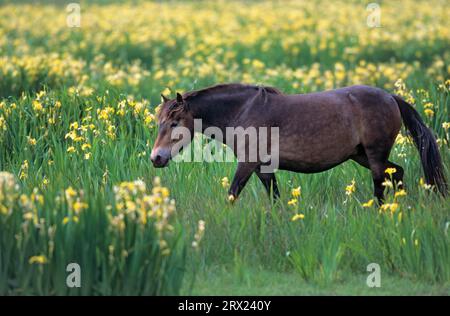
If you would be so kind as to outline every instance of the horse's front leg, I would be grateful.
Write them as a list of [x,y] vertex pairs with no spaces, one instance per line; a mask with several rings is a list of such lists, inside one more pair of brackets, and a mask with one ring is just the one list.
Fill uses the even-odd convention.
[[228,193],[229,193],[228,199],[232,202],[237,199],[237,198],[249,179],[252,173],[255,171],[259,164],[258,163],[238,162],[238,166],[231,185]]

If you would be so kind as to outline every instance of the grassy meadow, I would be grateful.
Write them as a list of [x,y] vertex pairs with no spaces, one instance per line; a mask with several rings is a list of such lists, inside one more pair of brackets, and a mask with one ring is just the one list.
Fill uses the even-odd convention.
[[[396,191],[386,183],[387,199],[380,208],[373,200],[371,172],[350,161],[329,171],[311,175],[277,171],[281,200],[271,201],[257,178],[253,176],[235,204],[228,203],[227,190],[237,163],[170,163],[167,169],[153,169],[149,157],[157,132],[157,110],[162,92],[169,96],[223,82],[241,82],[274,86],[286,93],[305,93],[356,84],[374,85],[400,95],[413,105],[437,137],[447,179],[450,175],[450,30],[448,26],[450,7],[447,1],[380,1],[381,27],[368,27],[366,1],[305,1],[82,1],[78,28],[76,10],[66,11],[66,2],[58,1],[32,4],[3,1],[0,10],[0,295],[162,295],[185,294],[222,295],[383,294],[450,294],[450,199],[439,196],[422,181],[423,174],[417,150],[403,128],[390,157],[405,169],[405,191]],[[370,288],[366,284],[369,263],[378,263],[381,273],[381,288]],[[78,263],[81,268],[81,287],[67,287],[68,263]]]

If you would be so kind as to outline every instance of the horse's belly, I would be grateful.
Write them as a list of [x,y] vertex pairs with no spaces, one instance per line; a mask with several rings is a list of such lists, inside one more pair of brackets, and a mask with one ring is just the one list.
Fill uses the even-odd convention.
[[341,161],[331,163],[311,163],[299,161],[291,161],[283,160],[279,162],[279,169],[284,170],[302,173],[316,173],[325,171],[330,169],[349,159],[347,158]]
[[279,169],[305,173],[312,173],[325,171],[347,160],[353,155],[357,154],[357,142],[350,139],[346,142],[315,142],[310,140],[303,142],[297,139],[297,146],[284,146],[280,143],[279,160]]

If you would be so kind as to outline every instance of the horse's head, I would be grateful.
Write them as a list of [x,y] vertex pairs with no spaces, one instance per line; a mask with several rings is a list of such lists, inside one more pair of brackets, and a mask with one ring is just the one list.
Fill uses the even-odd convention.
[[151,160],[154,166],[155,167],[159,168],[167,166],[169,160],[178,154],[184,146],[190,143],[193,137],[194,131],[194,119],[188,108],[187,104],[181,95],[177,92],[177,98],[172,100],[167,98],[162,95],[163,101],[158,116],[158,124],[159,128],[157,137],[151,153]]

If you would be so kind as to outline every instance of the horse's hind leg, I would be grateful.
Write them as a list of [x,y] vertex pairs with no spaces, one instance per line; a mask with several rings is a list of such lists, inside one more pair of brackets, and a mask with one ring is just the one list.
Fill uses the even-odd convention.
[[363,151],[361,150],[355,157],[350,157],[361,165],[371,170],[373,180],[374,188],[374,194],[380,204],[383,203],[384,197],[384,188],[383,183],[385,179],[385,171],[387,167],[393,165],[393,164],[389,162],[387,158],[388,158],[391,146],[386,146],[382,149],[379,145],[378,147],[365,147]]
[[384,188],[383,183],[385,178],[386,160],[384,160],[373,158],[368,157],[369,159],[370,168],[372,175],[374,187],[374,194],[380,204],[383,203],[384,199]]
[[399,189],[403,189],[403,176],[404,172],[402,167],[386,159],[390,155],[384,150],[374,150],[369,149],[367,155],[366,152],[367,151],[361,152],[351,158],[362,166],[368,168],[372,173],[373,182],[374,188],[374,194],[380,203],[382,203],[384,198],[384,189],[383,182],[388,176],[385,172],[387,168],[395,168],[395,172],[392,176],[394,183]]
[[387,161],[387,167],[390,168],[394,168],[396,169],[395,174],[394,172],[392,176],[394,183],[394,185],[399,189],[403,189],[404,185],[403,181],[404,171],[402,167],[390,161]]
[[266,190],[270,197],[271,192],[274,200],[280,197],[280,194],[277,185],[276,178],[274,173],[261,173],[259,169],[259,167],[255,172],[258,177],[264,186]]
[[[397,170],[396,171],[392,176],[394,183],[398,189],[402,189],[404,185],[403,180],[404,173],[404,169],[400,166],[388,160],[386,163],[386,168],[394,168]],[[365,153],[361,153],[350,158],[362,166],[366,167],[367,169],[371,169],[369,163],[368,157]],[[386,177],[386,175],[383,176]]]
[[382,185],[384,179],[383,174],[385,169],[384,165],[386,165],[380,161],[376,159],[372,159],[372,164],[369,160],[368,156],[364,152],[358,153],[360,154],[350,157],[359,164],[364,167],[371,170],[374,186],[374,194],[377,198],[380,204],[383,200],[383,195],[384,189]]
[[383,201],[383,196],[384,188],[383,184],[384,180],[390,176],[385,172],[387,168],[394,168],[397,170],[393,175],[393,179],[394,183],[402,185],[403,177],[404,172],[402,167],[388,160],[389,155],[394,141],[389,141],[383,142],[378,142],[376,147],[365,147],[365,152],[367,156],[369,164],[372,174],[374,185],[374,194],[381,204]]

